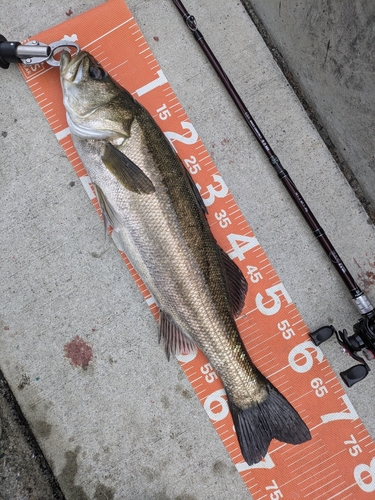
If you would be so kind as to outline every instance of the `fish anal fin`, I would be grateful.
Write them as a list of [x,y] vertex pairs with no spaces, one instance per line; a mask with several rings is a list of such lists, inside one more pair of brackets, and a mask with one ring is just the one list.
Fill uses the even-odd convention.
[[242,272],[235,262],[229,257],[227,253],[220,248],[220,250],[225,276],[227,285],[230,297],[231,302],[231,306],[232,312],[235,317],[239,316],[243,308],[246,296],[248,289],[248,284]]
[[170,359],[170,355],[187,354],[196,350],[196,346],[193,340],[182,332],[180,328],[174,323],[170,316],[160,309],[159,322],[159,343],[162,339],[163,341],[168,361]]
[[269,384],[267,391],[268,393],[263,401],[259,403],[255,403],[247,408],[241,408],[235,404],[228,393],[228,403],[232,416],[242,454],[246,462],[250,465],[260,462],[266,455],[270,444],[273,438],[283,442],[296,445],[301,444],[311,439],[310,431],[302,419],[297,412],[276,388]]
[[139,194],[151,194],[156,191],[152,182],[146,174],[129,158],[112,144],[107,142],[102,156],[102,160],[104,164],[108,169],[126,189]]

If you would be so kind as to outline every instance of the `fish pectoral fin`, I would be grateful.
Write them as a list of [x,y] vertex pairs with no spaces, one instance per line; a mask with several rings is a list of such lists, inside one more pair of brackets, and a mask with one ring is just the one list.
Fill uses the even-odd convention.
[[186,354],[196,351],[196,346],[193,340],[182,332],[180,328],[174,323],[170,316],[160,309],[159,324],[159,334],[158,336],[159,344],[162,338],[163,340],[166,354],[169,361],[171,355]]
[[139,194],[151,194],[156,191],[152,182],[149,178],[134,162],[118,149],[110,143],[108,141],[105,146],[104,153],[102,157],[102,160],[104,164],[108,169],[126,189]]
[[110,224],[116,232],[120,225],[120,221],[118,216],[116,212],[111,205],[100,187],[94,183],[93,183],[97,196],[100,208],[102,212],[104,222],[105,230],[106,238]]
[[231,303],[231,309],[234,317],[238,317],[243,308],[248,288],[248,284],[241,270],[225,251],[219,247],[225,275],[227,285],[229,292]]

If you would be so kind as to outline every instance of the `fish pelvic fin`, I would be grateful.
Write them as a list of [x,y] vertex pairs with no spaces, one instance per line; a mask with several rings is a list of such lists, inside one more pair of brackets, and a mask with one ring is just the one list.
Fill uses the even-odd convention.
[[124,187],[130,191],[140,194],[151,194],[155,192],[155,188],[152,182],[149,178],[132,160],[110,143],[108,141],[105,146],[104,153],[102,157],[102,160],[104,164],[108,169],[118,180]]
[[159,344],[162,339],[163,341],[168,362],[170,359],[170,355],[187,354],[191,352],[195,352],[197,348],[193,340],[181,331],[181,329],[176,325],[168,314],[161,310],[160,309],[159,322],[159,334],[158,336]]
[[97,197],[100,208],[102,212],[104,222],[105,232],[105,237],[107,237],[109,226],[112,226],[115,231],[118,231],[119,227],[121,223],[117,214],[107,199],[103,191],[97,184],[93,183]]
[[311,435],[309,429],[296,411],[278,390],[269,383],[267,397],[260,403],[256,403],[246,408],[239,408],[228,395],[228,402],[234,423],[241,451],[244,458],[248,465],[252,465],[261,461],[267,453],[270,444],[273,438],[283,442],[296,445],[301,444],[311,439]]

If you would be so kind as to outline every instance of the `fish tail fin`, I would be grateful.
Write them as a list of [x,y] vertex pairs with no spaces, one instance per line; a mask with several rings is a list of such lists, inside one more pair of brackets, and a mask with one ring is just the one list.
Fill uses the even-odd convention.
[[272,439],[275,438],[280,441],[291,444],[301,444],[311,439],[311,435],[309,429],[296,411],[278,390],[270,384],[268,386],[268,395],[262,402],[243,408],[238,407],[233,401],[228,393],[228,402],[234,423],[238,439],[242,454],[246,462],[250,465],[257,463],[262,460],[267,453],[268,448]]

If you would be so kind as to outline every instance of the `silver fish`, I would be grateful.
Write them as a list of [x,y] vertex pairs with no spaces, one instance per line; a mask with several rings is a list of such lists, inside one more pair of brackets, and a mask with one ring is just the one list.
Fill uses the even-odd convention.
[[72,58],[68,52],[63,52],[60,62],[61,83],[68,122],[76,149],[95,187],[106,226],[112,225],[127,256],[153,296],[160,310],[159,337],[164,343],[167,356],[194,349],[199,346],[224,384],[240,447],[245,460],[250,465],[258,462],[264,457],[273,438],[287,443],[298,444],[311,439],[309,430],[298,414],[282,395],[253,365],[241,340],[235,321],[243,306],[248,284],[239,268],[218,245],[213,237],[205,216],[206,208],[191,178],[160,129],[146,110],[124,89],[118,85],[89,53],[81,52]]

